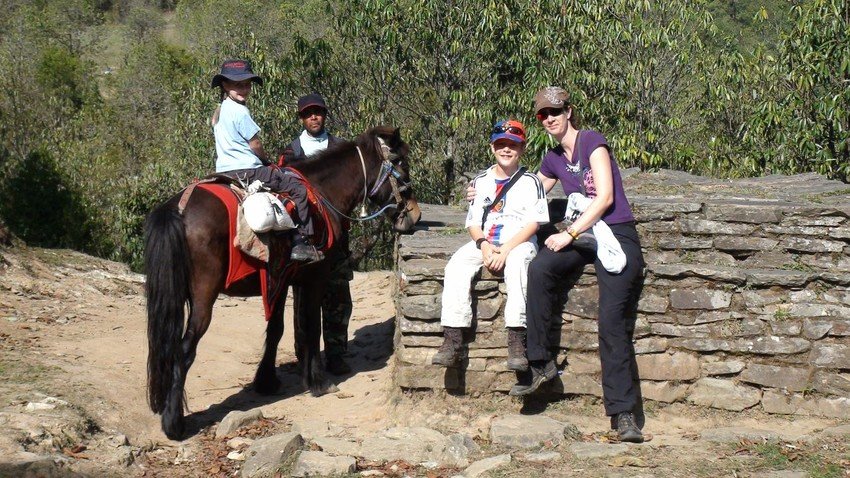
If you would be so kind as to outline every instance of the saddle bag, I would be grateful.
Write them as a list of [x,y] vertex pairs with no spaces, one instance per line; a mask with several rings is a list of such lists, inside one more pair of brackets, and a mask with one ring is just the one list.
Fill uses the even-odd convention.
[[256,191],[251,193],[249,188],[249,194],[243,201],[241,205],[246,223],[255,233],[263,233],[271,230],[275,230],[279,231],[292,229],[296,227],[292,219],[280,199],[276,196],[268,192]]

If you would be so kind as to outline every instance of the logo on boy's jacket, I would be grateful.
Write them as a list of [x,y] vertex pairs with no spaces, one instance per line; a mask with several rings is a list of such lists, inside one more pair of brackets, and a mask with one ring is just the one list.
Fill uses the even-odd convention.
[[501,212],[504,208],[505,203],[505,199],[503,197],[499,202],[492,207],[492,211],[495,212]]

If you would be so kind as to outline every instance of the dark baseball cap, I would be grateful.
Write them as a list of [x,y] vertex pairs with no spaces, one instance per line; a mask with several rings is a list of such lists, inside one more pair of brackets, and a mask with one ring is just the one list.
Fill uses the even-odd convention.
[[255,74],[252,69],[251,64],[248,60],[240,59],[231,59],[226,61],[222,64],[220,73],[214,76],[211,83],[211,87],[215,87],[220,86],[222,81],[226,79],[230,81],[241,81],[250,79],[260,85],[264,84],[262,78]]
[[297,106],[298,112],[301,113],[305,109],[312,106],[316,106],[328,111],[328,109],[323,98],[318,94],[312,93],[307,95],[303,96],[298,99]]

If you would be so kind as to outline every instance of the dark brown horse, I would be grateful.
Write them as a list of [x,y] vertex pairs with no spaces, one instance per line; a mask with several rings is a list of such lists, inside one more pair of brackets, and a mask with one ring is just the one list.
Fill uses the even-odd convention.
[[[241,281],[223,291],[228,267],[229,228],[226,208],[215,195],[197,188],[190,197],[181,215],[178,210],[179,194],[152,211],[145,224],[145,256],[148,327],[148,398],[151,409],[162,416],[162,429],[169,438],[180,439],[184,433],[185,379],[195,357],[198,343],[210,325],[213,305],[221,291],[233,295],[260,295],[258,280]],[[395,230],[402,232],[410,230],[421,215],[410,186],[407,160],[408,146],[401,139],[397,129],[376,127],[357,137],[355,141],[343,143],[297,165],[298,169],[310,182],[334,212],[330,215],[333,229],[338,239],[343,214],[348,214],[365,201],[387,209]],[[325,260],[298,269],[287,285],[295,285],[295,305],[302,313],[296,313],[295,336],[299,366],[305,386],[316,396],[327,393],[330,384],[324,376],[320,355],[320,306],[330,266]],[[264,354],[259,364],[253,384],[257,393],[275,393],[281,383],[276,375],[276,353],[283,331],[283,312],[287,291],[286,287],[272,306],[272,316],[268,322]]]

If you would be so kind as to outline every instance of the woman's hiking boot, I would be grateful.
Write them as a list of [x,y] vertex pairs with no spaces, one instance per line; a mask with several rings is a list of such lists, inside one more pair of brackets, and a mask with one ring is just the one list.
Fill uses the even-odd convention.
[[528,361],[526,357],[526,330],[523,328],[508,328],[508,351],[507,368],[510,370],[523,372],[528,370]]
[[617,430],[619,434],[619,438],[621,442],[642,443],[644,440],[642,433],[636,422],[634,415],[630,412],[622,412],[616,415]]
[[460,361],[461,351],[463,344],[463,332],[462,328],[450,327],[444,327],[444,340],[438,351],[432,359],[432,364],[447,367],[457,366]]
[[522,396],[530,394],[537,390],[542,384],[551,380],[559,374],[554,360],[550,360],[543,363],[542,361],[529,364],[529,368],[531,376],[530,383],[526,384],[516,383],[509,392],[509,396]]

